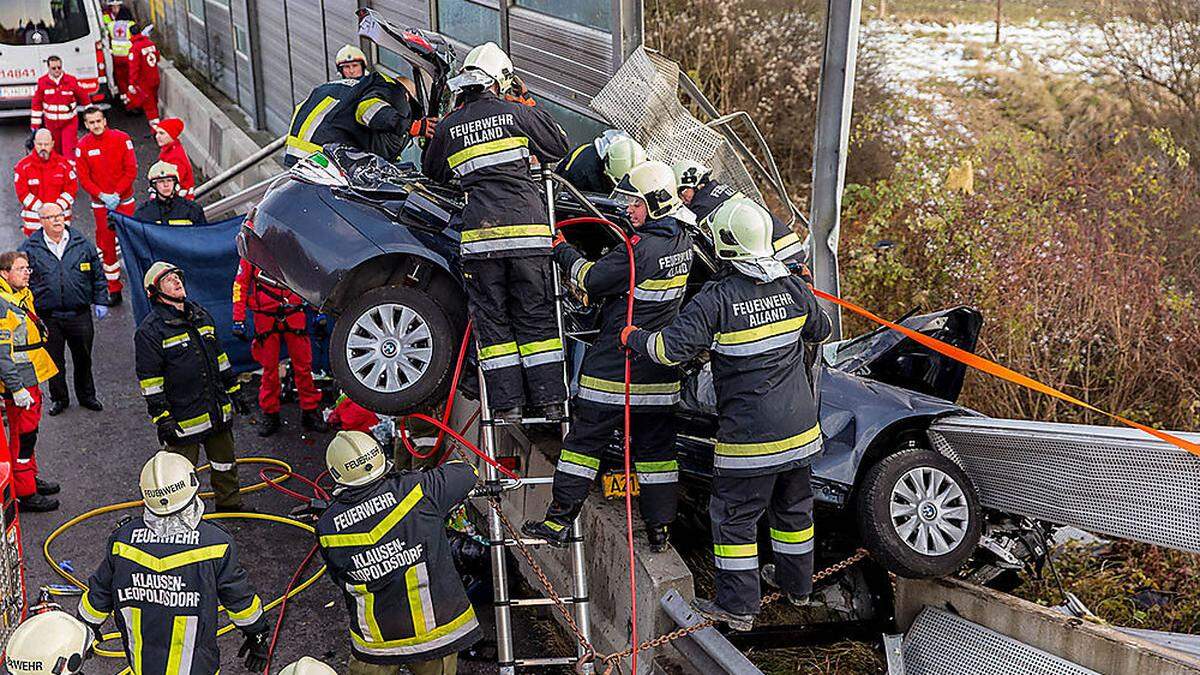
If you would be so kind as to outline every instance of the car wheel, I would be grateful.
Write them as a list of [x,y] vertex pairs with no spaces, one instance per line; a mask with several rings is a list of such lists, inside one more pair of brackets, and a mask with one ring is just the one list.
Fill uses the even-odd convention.
[[423,291],[403,286],[388,286],[367,291],[346,307],[336,321],[330,344],[330,360],[333,373],[346,395],[364,407],[379,413],[393,415],[405,413],[427,404],[447,380],[452,366],[451,360],[457,344],[457,334],[442,307]]
[[863,542],[872,555],[888,569],[900,576],[914,578],[945,576],[957,571],[974,552],[981,534],[982,516],[978,498],[970,479],[957,464],[938,452],[921,448],[910,448],[885,457],[869,469],[858,494],[858,519]]

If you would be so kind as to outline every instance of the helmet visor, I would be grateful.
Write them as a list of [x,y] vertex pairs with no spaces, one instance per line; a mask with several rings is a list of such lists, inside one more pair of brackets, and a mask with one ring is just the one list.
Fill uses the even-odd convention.
[[471,87],[489,87],[496,83],[493,78],[477,68],[470,68],[464,70],[457,76],[449,80],[447,84],[452,91],[459,91]]

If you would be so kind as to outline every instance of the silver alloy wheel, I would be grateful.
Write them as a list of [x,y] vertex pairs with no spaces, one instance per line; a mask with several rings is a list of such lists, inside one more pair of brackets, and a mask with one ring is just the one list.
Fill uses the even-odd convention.
[[890,512],[893,526],[902,541],[911,549],[923,555],[932,556],[943,555],[953,550],[963,541],[969,530],[969,505],[963,490],[953,478],[937,468],[923,466],[909,470],[893,485],[890,501]]
[[432,360],[434,339],[427,322],[419,313],[404,305],[392,303],[373,306],[358,316],[350,330],[345,349],[346,361],[353,374],[365,386],[380,393],[394,393],[404,390],[419,380],[427,371]]

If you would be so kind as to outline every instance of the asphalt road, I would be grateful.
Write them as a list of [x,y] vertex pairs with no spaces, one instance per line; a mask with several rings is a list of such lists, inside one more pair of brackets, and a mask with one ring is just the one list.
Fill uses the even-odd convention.
[[[94,349],[96,386],[106,410],[96,413],[74,405],[58,417],[43,417],[37,455],[42,476],[62,483],[61,509],[55,513],[21,515],[29,600],[35,600],[40,585],[64,582],[43,559],[42,548],[47,536],[61,524],[80,513],[112,503],[138,499],[138,477],[143,464],[159,446],[133,373],[133,316],[127,301],[98,324]],[[304,655],[316,657],[343,671],[349,654],[346,612],[339,591],[323,578],[288,604],[286,619],[272,667],[273,672]],[[280,596],[313,542],[309,535],[281,524],[224,521],[238,539],[241,559],[264,602]],[[299,412],[293,404],[283,409],[285,429],[270,440],[259,439],[250,419],[238,419],[234,431],[240,457],[262,456],[283,459],[303,475],[316,476],[322,469],[326,438],[300,435]],[[107,537],[123,514],[113,513],[94,518],[70,529],[52,544],[54,558],[67,562],[84,581],[101,559]],[[113,111],[109,123],[133,136],[142,175],[158,155],[144,118]],[[21,240],[19,206],[12,188],[0,190],[0,250],[15,249]],[[11,168],[26,153],[23,144],[29,132],[25,120],[0,122],[0,163]],[[295,503],[269,489],[246,497],[246,503],[266,513],[286,514]],[[219,639],[224,673],[246,672],[235,656],[241,636],[235,631]],[[86,194],[79,192],[76,227],[94,241],[94,228]],[[89,663],[88,673],[117,673],[125,666],[124,660],[98,658]],[[463,662],[462,672],[496,672],[492,662]],[[258,481],[256,468],[240,467],[242,485]],[[481,621],[490,624],[491,608],[477,607]],[[139,199],[148,191],[144,178],[134,186]],[[76,601],[71,597],[62,603],[73,612]],[[106,648],[119,649],[119,642],[108,642]],[[127,284],[126,295],[138,289]]]

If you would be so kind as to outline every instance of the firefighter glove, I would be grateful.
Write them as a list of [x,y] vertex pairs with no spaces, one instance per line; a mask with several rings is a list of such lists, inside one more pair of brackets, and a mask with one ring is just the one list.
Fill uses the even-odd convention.
[[27,388],[22,388],[13,392],[13,400],[16,405],[27,410],[31,408],[34,404],[34,400],[31,394]]
[[558,245],[566,243],[565,238],[560,229],[559,231],[556,231],[555,235],[552,241],[552,248],[556,248]]
[[250,409],[249,406],[242,396],[235,393],[230,395],[232,406],[236,413],[240,415],[246,415],[250,413]]
[[103,319],[107,316],[109,312],[109,308],[104,305],[94,305],[93,308],[94,315],[96,319]]
[[246,325],[244,321],[234,321],[232,325],[232,329],[231,331],[234,337],[242,341],[248,341],[249,339],[246,328]]
[[238,658],[244,658],[245,667],[248,671],[258,673],[263,671],[267,666],[270,648],[268,630],[265,628],[257,632],[246,633],[245,638],[238,652]]
[[414,121],[411,125],[409,131],[409,135],[416,138],[432,138],[436,129],[438,118],[434,117],[427,117]]
[[628,325],[621,330],[620,336],[620,340],[622,345],[628,346],[629,336],[635,331],[640,329],[634,325]]
[[108,210],[114,210],[120,205],[120,196],[115,193],[100,193],[99,198]]
[[157,434],[159,442],[164,445],[176,445],[179,441],[177,426],[172,417],[168,415],[157,423]]

